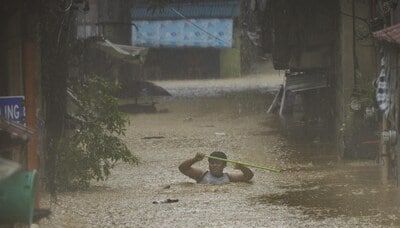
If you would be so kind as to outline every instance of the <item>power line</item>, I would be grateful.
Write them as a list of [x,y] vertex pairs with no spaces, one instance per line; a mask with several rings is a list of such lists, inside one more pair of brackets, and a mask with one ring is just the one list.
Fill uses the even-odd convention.
[[207,31],[201,27],[191,21],[185,16],[180,12],[174,8],[173,7],[169,7],[172,12],[173,12],[179,16],[184,19],[189,23],[201,31],[205,33],[211,37],[212,37],[220,41],[221,42],[226,43],[224,44],[229,45],[229,43],[228,43],[211,33]]

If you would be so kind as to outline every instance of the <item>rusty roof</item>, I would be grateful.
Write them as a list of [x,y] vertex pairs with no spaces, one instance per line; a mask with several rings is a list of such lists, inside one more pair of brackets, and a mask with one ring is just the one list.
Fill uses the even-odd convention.
[[388,27],[373,33],[373,36],[379,40],[388,42],[393,43],[400,44],[400,23],[397,24],[389,27]]
[[131,9],[131,15],[133,20],[172,20],[188,18],[232,18],[236,17],[240,15],[240,0],[221,0],[217,1],[213,0],[211,1],[189,2],[184,2],[170,3],[165,6],[162,10],[150,10],[148,4],[139,5]]

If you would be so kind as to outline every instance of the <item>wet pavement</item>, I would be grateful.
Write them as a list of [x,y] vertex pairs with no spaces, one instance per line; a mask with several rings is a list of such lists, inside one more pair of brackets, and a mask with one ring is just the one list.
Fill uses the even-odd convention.
[[[129,114],[130,124],[125,139],[129,147],[142,161],[136,166],[121,163],[113,171],[109,179],[103,182],[94,182],[92,187],[87,191],[60,193],[56,202],[51,202],[47,196],[43,197],[42,204],[51,207],[53,214],[50,219],[43,220],[39,225],[43,227],[396,227],[400,226],[400,191],[392,185],[383,187],[380,182],[379,167],[372,161],[338,161],[332,144],[319,140],[288,140],[279,133],[278,118],[266,115],[266,108],[273,98],[266,86],[255,89],[219,92],[214,96],[207,97],[179,96],[159,100],[157,107],[159,112],[151,114]],[[282,173],[275,173],[254,169],[255,175],[251,183],[233,183],[221,186],[199,185],[178,172],[178,166],[182,161],[193,156],[198,152],[209,153],[214,150],[224,150],[230,159],[285,169]],[[207,169],[207,161],[202,161],[197,165]],[[232,171],[231,165],[225,170]]]

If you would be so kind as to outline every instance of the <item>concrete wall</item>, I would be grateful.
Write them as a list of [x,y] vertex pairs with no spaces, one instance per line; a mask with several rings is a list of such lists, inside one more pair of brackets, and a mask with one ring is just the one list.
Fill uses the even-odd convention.
[[131,45],[131,25],[130,12],[132,1],[128,0],[98,0],[98,11],[99,9],[98,17],[99,15],[98,21],[101,26],[104,37],[115,43],[127,45]]
[[212,48],[164,48],[160,49],[150,49],[146,57],[145,63],[142,67],[143,78],[150,80],[159,79],[190,79],[213,78],[218,78],[220,70],[219,68],[220,56],[220,50]]
[[235,29],[234,34],[233,43],[233,47],[228,49],[221,49],[220,54],[220,78],[239,77],[241,76],[241,46],[240,33],[239,29]]
[[240,50],[235,48],[232,48],[228,49],[222,49],[220,52],[220,77],[223,78],[236,77],[240,77],[241,75],[241,67],[240,63],[241,59],[240,54]]
[[[82,9],[78,10],[76,15],[77,17],[77,37],[81,39],[102,36],[114,43],[121,44],[130,45],[131,31],[130,9],[132,4],[131,0],[88,0],[89,5],[89,9],[87,12]],[[78,6],[83,8],[83,5]]]

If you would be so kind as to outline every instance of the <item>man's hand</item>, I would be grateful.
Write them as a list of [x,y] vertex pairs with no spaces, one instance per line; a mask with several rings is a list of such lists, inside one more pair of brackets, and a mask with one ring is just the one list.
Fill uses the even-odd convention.
[[242,169],[246,167],[241,164],[237,163],[235,163],[234,169],[237,169],[242,170]]
[[192,159],[196,162],[203,160],[205,156],[205,154],[201,153],[196,153],[195,157]]
[[205,172],[204,170],[198,168],[192,167],[193,164],[204,159],[205,155],[206,154],[201,153],[197,153],[194,158],[192,158],[188,159],[180,164],[179,169],[183,174],[197,181],[202,177]]
[[235,173],[229,174],[230,180],[233,182],[246,182],[252,179],[254,175],[252,171],[247,167],[241,164],[236,163],[234,168],[239,170],[243,173],[239,173],[241,174]]

